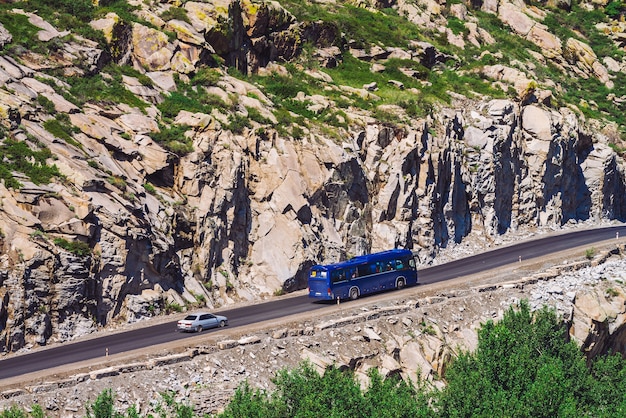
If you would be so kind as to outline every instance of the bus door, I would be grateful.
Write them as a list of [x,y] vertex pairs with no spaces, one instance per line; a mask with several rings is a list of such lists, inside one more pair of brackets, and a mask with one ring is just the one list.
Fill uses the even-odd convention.
[[343,298],[347,294],[348,282],[348,278],[346,275],[346,270],[342,268],[341,269],[331,270],[331,280],[333,292],[336,298]]

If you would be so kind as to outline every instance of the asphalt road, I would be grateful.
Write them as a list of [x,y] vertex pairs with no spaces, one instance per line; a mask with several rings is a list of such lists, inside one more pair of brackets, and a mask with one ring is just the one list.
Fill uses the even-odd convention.
[[[106,354],[105,349],[111,355],[186,338],[194,334],[188,334],[175,332],[176,322],[172,321],[153,326],[60,345],[55,347],[43,350],[34,350],[30,353],[9,357],[0,361],[0,386],[2,380],[63,365],[102,357]],[[543,256],[550,253],[593,244],[597,242],[626,236],[626,226],[612,227],[578,231],[531,240],[447,263],[419,270],[418,275],[420,284],[429,284],[477,273],[517,262]],[[328,304],[312,303],[307,296],[300,296],[216,312],[229,317],[229,327],[236,327],[328,307]]]

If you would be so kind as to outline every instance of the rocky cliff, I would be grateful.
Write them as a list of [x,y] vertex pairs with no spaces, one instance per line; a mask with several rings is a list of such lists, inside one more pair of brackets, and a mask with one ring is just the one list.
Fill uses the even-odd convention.
[[[597,56],[590,44],[574,37],[561,40],[544,22],[548,12],[516,1],[449,4],[426,1],[340,1],[315,4],[284,1],[216,0],[203,2],[129,1],[121,11],[111,7],[112,2],[78,2],[74,14],[89,17],[89,25],[72,27],[62,1],[50,16],[22,4],[1,8],[0,115],[3,123],[0,228],[0,348],[4,351],[73,338],[103,327],[197,306],[215,307],[241,300],[254,300],[306,287],[306,272],[311,265],[393,247],[412,248],[421,263],[431,263],[441,251],[474,236],[487,243],[513,231],[626,217],[625,179],[619,125],[614,115],[621,107],[622,56]],[[376,41],[350,34],[329,16],[348,11],[432,36]],[[566,81],[556,83],[541,71],[540,65],[555,69],[567,80],[592,80],[600,91],[607,88],[606,102],[567,102]],[[496,20],[526,44],[528,62],[508,59],[492,48],[502,34],[480,26],[477,16]],[[621,23],[608,20],[598,27],[619,51]],[[478,52],[471,66],[462,51]],[[571,5],[549,6],[566,13]],[[441,73],[448,81],[441,90]]]

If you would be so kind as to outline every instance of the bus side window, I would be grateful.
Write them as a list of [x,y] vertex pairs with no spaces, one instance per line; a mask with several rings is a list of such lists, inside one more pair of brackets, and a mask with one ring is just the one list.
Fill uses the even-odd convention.
[[333,272],[333,278],[332,282],[335,283],[347,280],[346,279],[345,270],[341,269],[343,270],[338,270]]
[[402,270],[404,268],[404,264],[403,264],[402,260],[396,260],[396,269],[398,270]]
[[357,267],[356,275],[357,277],[366,276],[368,273],[367,266],[365,265],[361,265]]

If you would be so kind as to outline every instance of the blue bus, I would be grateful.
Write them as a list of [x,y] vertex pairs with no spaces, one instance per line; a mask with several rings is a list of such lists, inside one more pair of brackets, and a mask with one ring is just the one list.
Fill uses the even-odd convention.
[[322,300],[350,299],[354,300],[363,295],[391,289],[401,289],[408,285],[415,285],[418,281],[416,264],[411,251],[403,249],[394,249],[386,251],[355,257],[349,260],[337,263],[325,265],[315,265],[310,269],[308,283],[309,297]]

